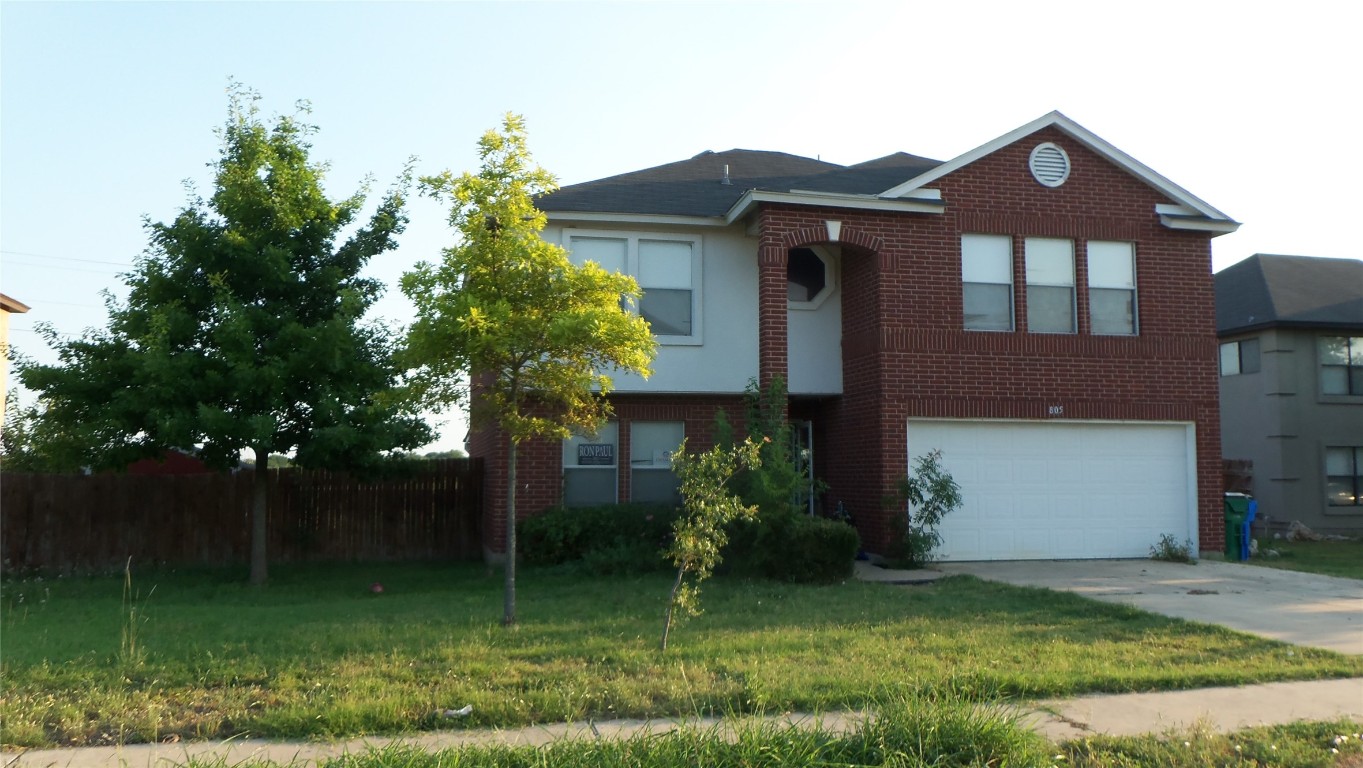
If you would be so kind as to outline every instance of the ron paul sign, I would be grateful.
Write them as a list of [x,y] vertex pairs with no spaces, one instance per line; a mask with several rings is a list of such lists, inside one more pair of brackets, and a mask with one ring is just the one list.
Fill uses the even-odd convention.
[[579,466],[614,466],[614,444],[578,444],[577,462]]

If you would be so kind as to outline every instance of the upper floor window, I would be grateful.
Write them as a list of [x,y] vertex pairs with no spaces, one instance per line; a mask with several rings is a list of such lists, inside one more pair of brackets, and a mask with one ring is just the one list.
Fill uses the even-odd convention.
[[788,252],[787,265],[787,290],[789,307],[799,309],[814,309],[833,292],[836,282],[835,262],[829,253],[821,248],[802,247],[792,249]]
[[964,329],[972,330],[1013,331],[1013,305],[1012,239],[1007,236],[994,235],[964,234],[961,239]]
[[1136,314],[1135,251],[1133,242],[1089,241],[1087,245],[1087,260],[1091,333],[1102,335],[1133,335],[1137,333]]
[[592,260],[605,269],[635,276],[642,294],[637,307],[639,313],[650,325],[659,342],[665,344],[701,344],[701,238],[697,236],[647,233],[622,233],[566,230],[563,245],[570,251],[570,259],[578,265]]
[[1052,238],[1025,238],[1027,322],[1029,333],[1060,333],[1071,334],[1076,332],[1074,246],[1072,240]]
[[1363,447],[1326,447],[1327,503],[1331,506],[1348,506],[1363,507]]
[[1260,369],[1260,343],[1258,338],[1251,338],[1222,343],[1220,347],[1220,375],[1225,376],[1253,373],[1257,373]]
[[1320,378],[1322,395],[1363,395],[1363,337],[1339,337],[1320,337],[1318,343],[1320,362]]

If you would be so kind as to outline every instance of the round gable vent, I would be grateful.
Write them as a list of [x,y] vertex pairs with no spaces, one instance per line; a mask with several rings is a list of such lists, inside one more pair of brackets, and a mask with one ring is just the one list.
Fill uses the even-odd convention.
[[1029,167],[1032,174],[1038,183],[1048,187],[1057,187],[1061,185],[1067,180],[1070,173],[1070,161],[1066,152],[1060,146],[1047,142],[1038,145],[1032,150],[1029,160]]

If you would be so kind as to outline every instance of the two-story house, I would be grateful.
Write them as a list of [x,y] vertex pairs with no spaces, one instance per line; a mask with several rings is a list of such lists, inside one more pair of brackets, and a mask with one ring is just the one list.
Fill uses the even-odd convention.
[[1252,489],[1259,502],[1259,517],[1285,524],[1297,520],[1319,531],[1357,534],[1363,531],[1363,261],[1274,255],[1255,255],[1215,274],[1217,332],[1220,337],[1220,371],[1222,450],[1225,457],[1253,461]]
[[[741,416],[741,394],[749,381],[784,377],[790,391],[789,410],[815,474],[827,484],[818,512],[840,507],[853,517],[868,552],[885,552],[892,534],[883,500],[916,457],[938,448],[964,493],[965,505],[943,522],[944,559],[1143,557],[1163,533],[1216,552],[1223,541],[1215,324],[1209,240],[1239,227],[1229,217],[1059,113],[1051,113],[947,162],[900,153],[850,166],[774,152],[732,149],[564,188],[538,201],[550,220],[544,236],[585,260],[636,276],[644,293],[638,307],[661,343],[652,378],[618,377],[612,400],[617,417],[597,435],[520,449],[518,507],[529,515],[551,505],[676,498],[667,453],[686,436],[692,449],[709,446],[716,408]],[[489,462],[485,539],[495,551],[504,529],[504,450],[493,432],[474,432],[468,447]]]

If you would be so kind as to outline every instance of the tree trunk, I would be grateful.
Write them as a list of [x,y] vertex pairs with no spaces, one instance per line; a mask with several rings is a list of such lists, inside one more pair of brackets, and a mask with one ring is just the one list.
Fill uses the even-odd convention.
[[267,539],[268,529],[268,458],[269,454],[268,449],[253,448],[255,455],[255,465],[253,481],[251,531],[250,584],[257,586],[264,586],[268,579]]
[[515,599],[516,545],[516,501],[517,479],[517,441],[513,438],[509,438],[508,461],[508,484],[505,547],[506,548],[503,626],[513,626],[516,622]]
[[662,633],[660,650],[665,652],[667,649],[669,635],[678,593],[682,585],[686,567],[683,565],[678,568],[677,577],[672,588],[665,613],[665,620]]

